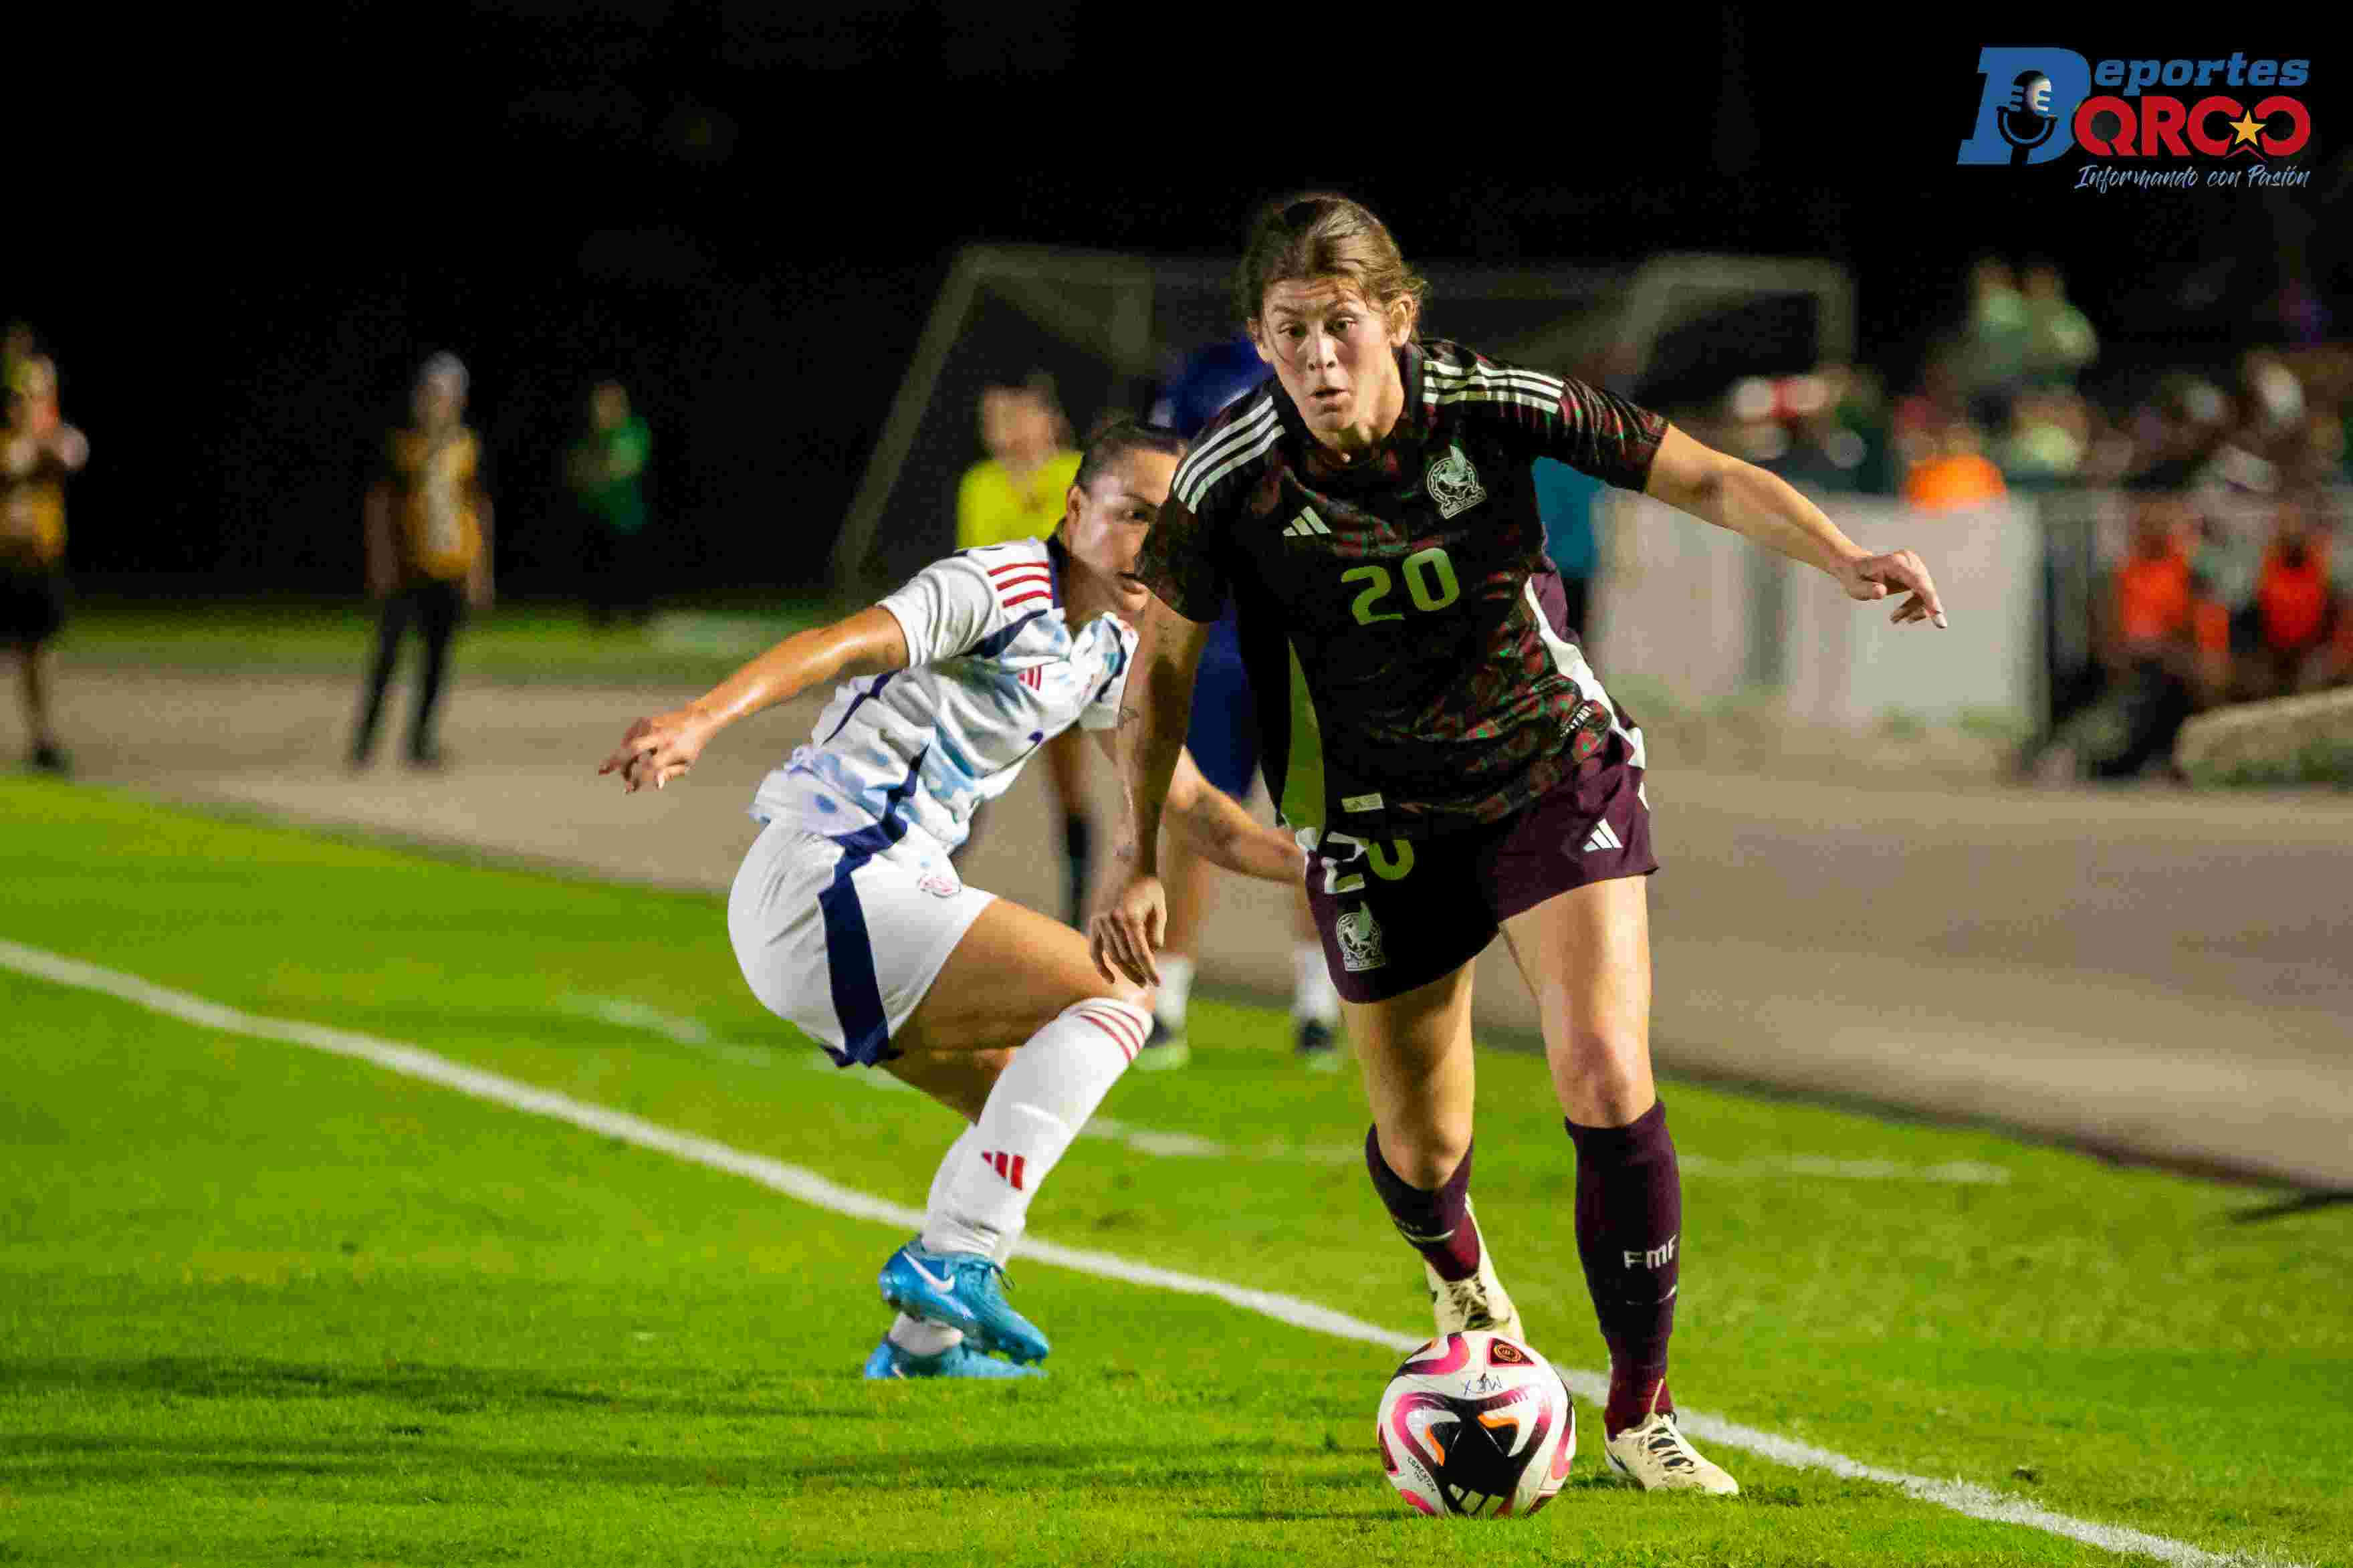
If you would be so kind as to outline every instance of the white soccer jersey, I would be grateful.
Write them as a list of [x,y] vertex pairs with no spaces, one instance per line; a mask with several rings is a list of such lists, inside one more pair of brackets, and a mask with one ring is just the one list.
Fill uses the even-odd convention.
[[750,814],[832,837],[879,824],[892,842],[913,828],[952,850],[965,840],[974,809],[1003,794],[1045,742],[1074,724],[1098,730],[1114,725],[1137,637],[1122,620],[1105,614],[1074,633],[1066,623],[1060,577],[1064,558],[1058,543],[1029,540],[962,552],[933,564],[880,603],[901,623],[909,650],[909,668],[850,680],[837,689],[805,745],[762,782]]

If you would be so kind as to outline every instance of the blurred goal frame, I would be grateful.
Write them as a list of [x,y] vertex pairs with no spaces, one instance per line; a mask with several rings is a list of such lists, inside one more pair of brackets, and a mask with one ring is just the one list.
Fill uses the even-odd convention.
[[[997,293],[1054,338],[1100,359],[1121,379],[1145,387],[1164,373],[1172,355],[1200,345],[1155,342],[1155,293],[1173,282],[1195,291],[1223,289],[1231,273],[1231,262],[1057,247],[974,246],[959,250],[934,300],[829,556],[829,594],[836,606],[847,610],[897,584],[874,565],[875,538],[949,359],[985,288]],[[1725,300],[1766,294],[1801,294],[1816,300],[1815,363],[1841,363],[1853,357],[1855,323],[1854,280],[1842,265],[1821,259],[1677,252],[1627,268],[1559,263],[1509,269],[1440,263],[1428,268],[1436,297],[1561,302],[1558,321],[1507,342],[1482,341],[1473,346],[1512,360],[1556,368],[1608,350],[1626,382],[1640,381],[1662,337]],[[1106,324],[1072,305],[1057,286],[1110,287],[1116,303]]]

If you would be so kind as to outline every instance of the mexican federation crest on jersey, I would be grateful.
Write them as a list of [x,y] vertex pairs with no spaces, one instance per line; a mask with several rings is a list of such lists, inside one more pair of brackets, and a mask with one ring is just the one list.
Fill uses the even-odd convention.
[[1351,972],[1360,972],[1382,967],[1387,963],[1382,932],[1369,908],[1360,904],[1356,908],[1341,911],[1335,922],[1335,931],[1341,947],[1345,968]]
[[1472,464],[1459,446],[1450,446],[1446,453],[1431,461],[1426,473],[1426,486],[1430,498],[1444,518],[1451,519],[1488,497]]

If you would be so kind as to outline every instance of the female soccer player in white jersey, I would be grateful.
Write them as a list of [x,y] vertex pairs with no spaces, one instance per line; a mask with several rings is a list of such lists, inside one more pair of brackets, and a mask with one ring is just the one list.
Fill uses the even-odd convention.
[[1416,332],[1424,289],[1375,216],[1346,198],[1315,195],[1270,205],[1254,225],[1238,279],[1237,310],[1275,377],[1208,426],[1183,463],[1137,571],[1154,594],[1126,701],[1138,711],[1129,778],[1139,858],[1093,927],[1103,970],[1148,983],[1165,915],[1155,855],[1207,627],[1232,595],[1261,719],[1263,767],[1284,816],[1314,855],[1307,887],[1373,1106],[1366,1169],[1399,1232],[1423,1254],[1440,1331],[1519,1325],[1472,1217],[1472,961],[1500,930],[1537,1001],[1557,1100],[1577,1152],[1576,1238],[1613,1371],[1603,1426],[1609,1464],[1644,1489],[1738,1489],[1677,1432],[1667,1386],[1667,1347],[1682,1260],[1680,1176],[1650,1067],[1646,882],[1651,858],[1641,734],[1584,661],[1544,543],[1530,467],[1541,456],[1661,500],[1820,569],[1858,600],[1909,592],[1894,619],[1945,621],[1934,585],[1914,554],[1868,552],[1778,478],[1701,446],[1654,414],[1586,384],[1502,363]]
[[[1134,616],[1150,599],[1133,572],[1185,446],[1174,433],[1118,420],[1090,441],[1055,536],[963,552],[933,565],[875,606],[784,641],[689,707],[636,722],[599,773],[619,772],[630,791],[684,774],[719,730],[765,707],[845,677],[806,744],[760,785],[751,815],[765,824],[733,883],[728,925],[744,975],[765,1005],[820,1040],[839,1065],[880,1066],[969,1120],[934,1176],[922,1235],[886,1261],[880,1283],[900,1316],[866,1363],[868,1377],[1036,1375],[1049,1342],[1002,1298],[1002,1267],[1039,1185],[1145,1039],[1151,1024],[1140,987],[1099,975],[1081,933],[1038,912],[962,884],[950,861],[976,806],[1002,794],[1047,742],[1076,723],[1108,743],[1133,657]],[[1290,882],[1303,874],[1303,854],[1288,836],[1256,822],[1180,759],[1167,801],[1178,829],[1205,858],[1245,874]]]

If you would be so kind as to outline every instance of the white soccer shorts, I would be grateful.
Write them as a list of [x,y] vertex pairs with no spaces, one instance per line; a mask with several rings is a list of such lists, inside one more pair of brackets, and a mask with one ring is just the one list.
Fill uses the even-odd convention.
[[744,975],[762,1005],[819,1040],[838,1065],[873,1065],[899,1054],[891,1039],[922,1001],[958,942],[995,895],[965,886],[937,843],[919,832],[894,839],[881,825],[847,834],[822,836],[780,820],[769,822],[749,850],[733,883],[729,906],[729,933]]

